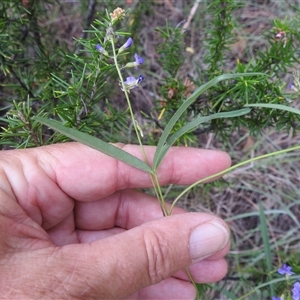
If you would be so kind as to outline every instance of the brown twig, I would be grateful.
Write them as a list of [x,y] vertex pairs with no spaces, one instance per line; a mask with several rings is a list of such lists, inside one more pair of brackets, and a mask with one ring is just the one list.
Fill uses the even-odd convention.
[[191,21],[195,14],[199,6],[199,3],[202,1],[200,0],[196,0],[190,12],[187,20],[184,24],[181,31],[183,34],[189,26]]

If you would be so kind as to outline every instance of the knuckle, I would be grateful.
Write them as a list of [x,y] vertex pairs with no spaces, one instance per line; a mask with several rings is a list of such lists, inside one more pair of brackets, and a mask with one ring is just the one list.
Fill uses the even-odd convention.
[[172,256],[163,232],[152,229],[148,229],[146,234],[144,236],[144,240],[145,248],[147,259],[147,268],[148,272],[149,280],[151,284],[155,284],[161,281],[167,277],[170,271],[171,267]]

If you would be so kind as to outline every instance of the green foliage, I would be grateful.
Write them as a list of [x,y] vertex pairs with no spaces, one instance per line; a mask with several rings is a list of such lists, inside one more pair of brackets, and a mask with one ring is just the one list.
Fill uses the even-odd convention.
[[[226,112],[238,109],[248,104],[261,103],[290,106],[292,94],[286,94],[287,83],[282,80],[290,67],[299,62],[298,55],[299,40],[298,19],[284,20],[274,19],[273,28],[266,32],[264,37],[267,41],[268,48],[257,51],[256,56],[244,61],[237,59],[231,70],[234,73],[263,73],[268,76],[262,78],[254,77],[243,77],[222,82],[203,93],[185,113],[182,119],[176,123],[176,130],[180,129],[186,122],[199,115],[204,116],[222,112]],[[187,99],[192,82],[181,76],[180,69],[184,64],[183,58],[185,54],[183,44],[184,34],[178,27],[172,27],[167,23],[165,29],[158,28],[162,42],[158,50],[160,62],[164,68],[166,76],[161,81],[161,98],[155,108],[159,117],[157,122],[161,128],[165,127],[167,122],[183,102]],[[232,0],[223,1],[215,0],[209,4],[207,12],[211,18],[209,27],[205,29],[207,37],[202,43],[206,48],[206,53],[204,59],[207,65],[205,69],[198,67],[198,78],[194,78],[193,82],[197,87],[206,81],[224,73],[228,73],[228,57],[230,53],[228,45],[232,44],[239,29],[237,23],[233,17],[234,12],[241,6]],[[197,127],[195,133],[212,132],[217,135],[223,144],[227,144],[230,139],[231,133],[241,128],[247,128],[251,134],[258,135],[264,128],[273,127],[286,130],[298,128],[299,116],[287,111],[267,110],[261,110],[253,109],[250,114],[229,120],[225,119],[212,120]],[[178,139],[177,144],[189,145],[195,143],[195,134],[190,132]]]
[[239,7],[234,0],[213,0],[209,5],[207,9],[208,11],[213,17],[210,24],[211,24],[207,31],[207,35],[206,44],[208,51],[204,61],[208,64],[207,72],[210,78],[221,74],[225,66],[225,60],[226,52],[228,52],[228,45],[233,42],[234,38],[235,25],[233,19],[233,12]]
[[[195,106],[196,113],[207,114],[228,110],[240,107],[246,104],[261,103],[284,104],[289,106],[289,99],[285,92],[286,83],[281,79],[287,71],[287,67],[298,62],[297,53],[298,43],[300,36],[296,29],[298,20],[282,21],[278,20],[274,20],[274,29],[267,32],[265,37],[270,45],[267,49],[258,51],[257,55],[248,61],[242,62],[237,58],[235,69],[232,72],[262,72],[268,76],[264,78],[239,78],[234,81],[223,83],[209,90],[206,95],[203,95]],[[232,17],[234,11],[238,6],[232,0],[224,1],[215,0],[210,4],[209,9],[220,12],[214,14],[215,17],[212,21],[212,25],[208,30],[209,37],[207,42],[209,51],[206,56],[206,60],[209,65],[206,71],[202,71],[201,79],[214,76],[224,72],[226,59],[225,54],[228,50],[227,45],[231,43],[233,38],[234,34],[238,29],[234,27],[234,23]],[[284,129],[297,128],[300,117],[288,112],[280,112],[273,110],[267,110],[261,111],[253,110],[251,115],[236,119],[230,123],[225,120],[217,120],[211,123],[206,129],[220,135],[223,141],[227,142],[231,132],[241,127],[248,128],[251,133],[257,134],[264,128],[275,126],[278,129]],[[276,33],[281,32],[283,36],[276,40]],[[287,40],[285,43],[285,34]]]
[[[180,27],[171,27],[167,21],[165,27],[161,28],[157,28],[161,42],[157,50],[159,57],[158,61],[161,64],[164,71],[164,78],[161,80],[163,84],[160,89],[161,99],[157,103],[156,109],[161,110],[159,119],[163,118],[161,126],[165,128],[167,120],[169,120],[184,102],[188,96],[187,87],[182,78],[178,78],[178,72],[184,61],[183,51],[184,47],[183,35]],[[189,145],[195,143],[195,138],[192,134],[186,133],[181,138],[176,141],[176,145],[184,144],[185,145]],[[174,124],[173,133],[180,129],[185,123],[188,116],[188,110],[183,113],[185,117]],[[154,142],[156,145],[157,141]]]
[[[47,7],[51,7],[54,3],[34,1],[27,7],[14,1],[5,0],[1,3],[0,36],[1,40],[0,51],[1,71],[4,77],[1,86],[6,96],[3,105],[8,111],[8,116],[14,114],[13,101],[25,101],[31,109],[31,114],[60,119],[65,125],[102,138],[108,141],[128,141],[128,133],[123,130],[131,124],[123,104],[121,109],[112,102],[111,97],[120,97],[117,82],[117,74],[109,58],[95,50],[95,45],[99,43],[105,48],[109,48],[109,41],[105,38],[110,16],[104,11],[84,33],[85,38],[76,38],[73,48],[68,47],[62,42],[54,47],[55,39],[38,23],[44,20]],[[258,51],[256,56],[247,61],[237,61],[231,73],[265,73],[266,77],[241,77],[221,82],[204,93],[188,108],[174,126],[171,133],[175,133],[189,121],[198,116],[205,116],[240,109],[246,104],[264,103],[289,105],[289,99],[284,92],[285,84],[281,79],[282,75],[287,72],[287,68],[298,62],[297,54],[299,35],[297,30],[298,20],[276,19],[271,30],[267,32],[265,37],[269,44],[268,48]],[[223,1],[213,0],[208,7],[210,25],[206,30],[207,38],[201,43],[207,48],[204,60],[207,64],[206,69],[199,70],[199,78],[189,78],[181,75],[180,69],[185,65],[184,33],[179,26],[172,26],[167,22],[165,27],[156,28],[161,42],[157,50],[159,56],[158,61],[164,69],[164,78],[161,78],[160,99],[153,108],[153,115],[158,116],[156,130],[148,131],[148,143],[157,145],[158,137],[155,133],[165,127],[168,121],[189,96],[195,87],[216,76],[227,72],[228,45],[234,41],[237,24],[232,15],[239,6],[232,0]],[[196,142],[198,133],[213,132],[218,135],[223,143],[227,143],[231,132],[241,127],[248,128],[250,132],[257,133],[268,126],[275,126],[280,129],[296,128],[300,117],[290,112],[271,109],[252,109],[251,114],[232,119],[215,119],[199,125],[194,131],[188,131],[176,141],[176,145],[192,145]],[[26,144],[15,140],[18,130],[16,125],[3,118],[2,142],[9,146]],[[121,29],[122,21],[114,37],[118,37],[117,45],[124,43],[128,34]],[[44,144],[55,139],[50,135],[39,132]],[[139,11],[148,12],[149,4],[145,5],[139,4]],[[134,10],[130,15],[134,23],[139,22]],[[36,145],[29,134],[30,143],[26,145]],[[129,58],[128,53],[121,53],[125,60]],[[18,121],[18,116],[14,115],[14,123]],[[154,118],[147,114],[150,121]],[[54,140],[63,140],[62,136]]]
[[83,33],[87,38],[77,39],[71,48],[62,41],[54,37],[55,32],[46,31],[41,24],[46,19],[47,9],[55,9],[56,4],[51,1],[30,1],[25,5],[21,1],[3,0],[0,5],[0,61],[2,104],[3,115],[1,122],[0,143],[6,147],[19,148],[35,146],[67,140],[64,136],[50,131],[40,126],[30,128],[23,123],[34,124],[33,115],[55,118],[62,121],[68,127],[74,127],[84,132],[101,137],[108,141],[128,141],[128,135],[121,131],[128,126],[128,115],[126,111],[110,105],[110,100],[113,96],[111,87],[116,81],[108,81],[112,74],[116,79],[115,70],[103,60],[99,59],[99,54],[94,47],[105,35],[105,23],[98,21],[92,26],[92,30]]
[[184,62],[184,58],[182,54],[183,50],[183,35],[181,32],[181,28],[173,28],[169,26],[167,21],[165,28],[157,28],[157,30],[160,34],[162,41],[157,50],[158,54],[160,54],[160,61],[165,71],[170,78],[175,78],[179,69]]
[[42,130],[41,127],[41,123],[37,122],[32,119],[33,116],[32,109],[26,102],[22,102],[16,103],[15,101],[13,102],[14,108],[7,113],[6,118],[1,118],[1,121],[9,124],[9,128],[7,129],[3,126],[3,137],[0,141],[0,144],[4,146],[10,146],[14,148],[25,148],[43,145],[43,139],[41,135]]

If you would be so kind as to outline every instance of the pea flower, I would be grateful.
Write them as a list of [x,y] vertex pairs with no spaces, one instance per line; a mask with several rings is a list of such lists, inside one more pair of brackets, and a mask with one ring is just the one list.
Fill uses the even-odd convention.
[[105,55],[105,56],[109,56],[107,51],[99,44],[98,43],[95,47],[97,51]]
[[291,89],[297,92],[299,92],[299,90],[294,84],[290,84],[289,87]]
[[144,61],[144,60],[141,56],[140,58],[136,52],[134,56],[136,64],[139,65],[143,63]]
[[295,282],[297,283],[294,283],[292,291],[292,299],[295,300],[300,300],[300,284],[299,282]]
[[[136,88],[139,84],[141,82],[145,79],[144,78],[142,75],[138,75],[140,76],[136,79],[135,77],[131,76],[126,78],[126,81],[124,81],[125,87],[128,92],[132,89]],[[121,89],[123,91],[124,91],[122,87]]]
[[118,53],[118,54],[121,53],[130,47],[133,41],[131,37],[129,38],[128,38],[124,45],[119,48]]
[[287,264],[283,264],[282,268],[279,268],[278,271],[279,274],[284,275],[284,274],[291,275],[296,274],[290,270],[292,270],[292,267],[288,266]]
[[144,62],[144,59],[141,57],[140,57],[136,52],[134,56],[135,60],[134,62],[130,62],[125,65],[124,68],[128,67],[131,68],[129,67],[134,67],[136,68]]

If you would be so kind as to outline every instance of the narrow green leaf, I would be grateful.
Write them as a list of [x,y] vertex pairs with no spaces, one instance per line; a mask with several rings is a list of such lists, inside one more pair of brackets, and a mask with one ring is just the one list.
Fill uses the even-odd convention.
[[265,257],[266,259],[266,263],[268,271],[272,271],[272,264],[270,254],[271,252],[270,247],[270,243],[269,239],[267,223],[266,218],[263,207],[261,201],[259,204],[259,213],[260,225],[260,229],[264,246]]
[[225,118],[229,118],[241,116],[246,114],[250,112],[252,110],[249,108],[245,108],[238,110],[234,111],[217,113],[209,116],[205,116],[203,117],[201,116],[196,118],[192,121],[183,126],[183,127],[168,138],[166,142],[161,149],[161,150],[158,156],[157,160],[158,166],[166,154],[170,147],[174,144],[176,140],[182,136],[182,135],[196,127],[201,123],[209,121],[213,119]]
[[51,73],[51,75],[54,81],[57,83],[66,90],[68,89],[70,85],[68,83],[57,76],[55,74]]
[[248,104],[243,106],[246,107],[255,107],[270,108],[283,110],[291,112],[296,114],[300,114],[300,110],[295,108],[284,105],[279,104],[265,103],[256,103],[254,104]]
[[185,125],[167,139],[167,144],[172,144],[179,138],[184,134],[189,131],[196,127],[200,124],[206,122],[207,122],[213,119],[226,118],[231,118],[241,116],[249,113],[252,110],[249,108],[244,108],[238,110],[226,112],[217,113],[207,116],[199,116],[195,118],[190,122]]
[[63,126],[60,122],[54,120],[50,120],[39,116],[35,116],[34,119],[47,126],[74,140],[82,143],[107,155],[114,158],[119,160],[129,165],[146,172],[152,173],[151,168],[144,162],[136,157],[113,145],[105,142],[100,139],[94,137],[87,134],[74,129]]
[[[261,201],[259,204],[259,211],[260,225],[260,229],[264,246],[264,250],[266,262],[267,270],[269,274],[270,278],[268,279],[272,280],[272,268],[273,270],[272,263],[271,250],[267,223],[266,218],[263,207]],[[276,295],[275,294],[274,284],[270,284],[270,291],[272,296]]]
[[223,74],[215,78],[199,87],[179,108],[170,120],[166,126],[161,136],[157,146],[154,158],[153,165],[153,170],[156,170],[158,166],[161,161],[160,157],[160,153],[172,129],[181,116],[192,103],[204,92],[211,87],[215,85],[222,80],[226,80],[235,78],[249,76],[266,75],[262,73],[238,73],[236,74]]

